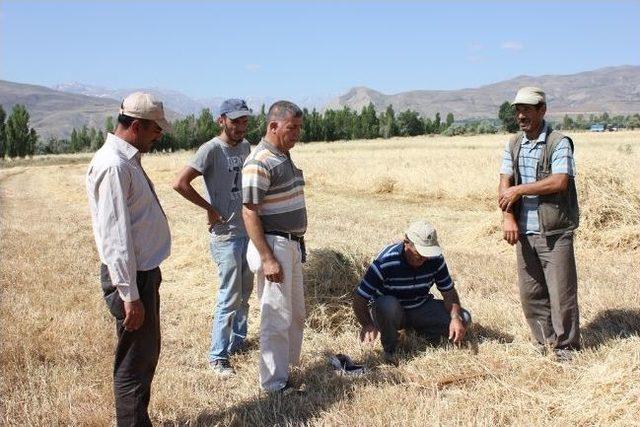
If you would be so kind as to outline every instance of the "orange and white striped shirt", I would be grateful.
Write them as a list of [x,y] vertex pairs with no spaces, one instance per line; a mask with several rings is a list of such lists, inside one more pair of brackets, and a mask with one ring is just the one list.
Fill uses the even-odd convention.
[[307,217],[304,193],[304,181],[303,172],[295,166],[289,155],[282,152],[263,139],[245,161],[242,173],[243,203],[247,203],[259,205],[259,213],[262,223],[264,232],[275,231],[290,233],[300,236],[305,233],[307,225]]

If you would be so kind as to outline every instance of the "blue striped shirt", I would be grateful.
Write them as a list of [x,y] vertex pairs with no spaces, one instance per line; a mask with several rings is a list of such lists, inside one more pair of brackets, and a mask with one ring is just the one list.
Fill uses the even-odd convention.
[[396,297],[405,309],[415,308],[434,297],[429,291],[434,283],[440,292],[447,291],[454,289],[454,284],[449,274],[447,266],[443,256],[430,258],[421,266],[416,269],[406,262],[403,255],[404,247],[403,241],[388,246],[383,249],[369,267],[355,293],[368,300],[373,300],[382,295],[388,295]]
[[[518,163],[522,184],[528,184],[536,181],[536,173],[538,162],[542,153],[548,129],[546,122],[536,140],[528,140],[525,134],[521,143]],[[524,195],[522,199],[522,210],[517,222],[521,234],[540,234],[538,214],[539,197]],[[575,177],[575,165],[572,151],[568,139],[564,138],[558,143],[551,157],[551,174],[564,173],[572,177]],[[500,174],[513,176],[513,164],[508,141],[504,149]]]

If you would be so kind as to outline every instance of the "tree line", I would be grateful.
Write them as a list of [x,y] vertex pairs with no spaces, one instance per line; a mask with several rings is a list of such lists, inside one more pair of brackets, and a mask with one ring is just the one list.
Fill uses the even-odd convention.
[[36,132],[33,128],[29,128],[29,115],[26,109],[23,105],[15,105],[12,110],[8,118],[2,106],[0,104],[0,158],[10,158],[31,156],[36,153],[36,145],[38,141],[38,136]]
[[[575,118],[565,114],[561,122],[552,123],[553,128],[559,130],[589,130],[592,125],[599,124],[604,125],[608,128],[625,129],[632,129],[640,128],[640,114],[626,115],[627,116],[619,115],[611,116],[606,112],[601,115],[591,114],[587,118],[582,114],[578,114]],[[499,108],[498,116],[502,124],[503,130],[512,133],[517,131],[518,127],[515,115],[515,106],[513,106],[506,100]]]
[[[397,114],[391,105],[378,115],[372,103],[362,108],[361,112],[345,107],[338,110],[328,109],[321,113],[314,109],[303,109],[304,118],[301,138],[302,142],[387,138],[398,136],[410,136],[440,134],[448,136],[495,133],[502,131],[513,132],[518,130],[514,107],[506,100],[498,109],[498,119],[472,120],[456,122],[453,113],[448,113],[443,121],[439,112],[432,117],[423,117],[416,111],[406,110]],[[4,109],[0,105],[0,158],[10,158],[30,156],[37,154],[57,154],[95,151],[103,144],[106,134],[115,130],[115,117],[107,117],[103,129],[85,126],[78,129],[74,128],[69,138],[50,137],[47,141],[42,141],[34,129],[29,127],[29,115],[24,105],[15,105],[7,119]],[[198,116],[192,114],[174,121],[172,134],[164,134],[154,147],[155,151],[166,151],[187,150],[196,148],[220,133],[220,129],[210,109],[203,109]],[[601,115],[590,115],[587,120],[582,114],[574,118],[565,116],[561,123],[553,123],[554,128],[567,130],[588,129],[592,124],[603,123],[620,128],[640,128],[640,114],[610,117],[606,112]],[[266,131],[266,113],[264,104],[258,113],[250,117],[246,139],[254,144],[258,143]]]

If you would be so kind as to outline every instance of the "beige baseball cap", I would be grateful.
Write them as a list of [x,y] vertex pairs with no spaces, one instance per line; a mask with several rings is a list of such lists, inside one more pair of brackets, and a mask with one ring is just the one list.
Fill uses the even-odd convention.
[[150,94],[142,92],[136,92],[127,96],[123,101],[119,113],[135,118],[144,119],[154,121],[164,132],[171,132],[172,128],[169,122],[166,120],[163,107],[163,103],[157,100]]
[[442,250],[438,243],[436,230],[432,224],[424,220],[417,220],[410,224],[406,231],[406,236],[414,245],[418,253],[424,257],[434,257],[442,255]]
[[535,87],[524,87],[519,89],[514,100],[510,105],[523,104],[532,105],[536,105],[540,103],[546,103],[546,97],[544,92],[542,89]]

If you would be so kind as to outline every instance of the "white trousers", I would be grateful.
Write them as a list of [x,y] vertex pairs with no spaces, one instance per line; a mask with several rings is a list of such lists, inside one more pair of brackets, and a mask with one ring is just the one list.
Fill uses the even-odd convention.
[[257,277],[257,294],[260,301],[261,316],[260,335],[260,365],[259,370],[261,387],[268,391],[274,391],[283,388],[287,382],[289,375],[289,365],[298,365],[301,350],[305,317],[304,293],[300,243],[279,236],[265,235],[266,239],[271,248],[283,271],[283,283],[277,283],[266,280],[262,270],[260,255],[252,242],[249,243],[247,254],[248,265]]

